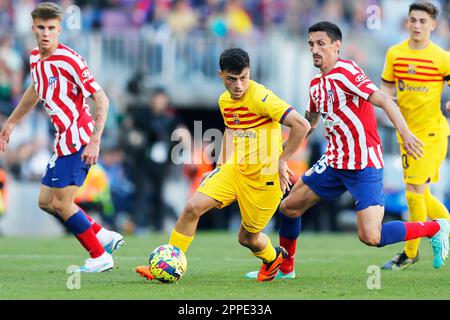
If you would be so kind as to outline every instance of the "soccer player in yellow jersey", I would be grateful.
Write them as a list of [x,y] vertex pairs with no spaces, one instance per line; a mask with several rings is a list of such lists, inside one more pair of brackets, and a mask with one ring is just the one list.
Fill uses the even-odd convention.
[[[176,246],[186,252],[194,237],[199,219],[205,213],[215,207],[222,208],[236,201],[239,203],[242,221],[238,237],[240,244],[250,249],[253,255],[264,261],[257,277],[257,281],[272,281],[287,254],[285,249],[281,247],[274,248],[268,236],[262,232],[276,211],[285,191],[289,190],[291,185],[290,178],[292,174],[287,165],[287,161],[296,151],[310,129],[310,123],[284,101],[262,85],[250,80],[250,62],[248,54],[243,49],[233,48],[224,51],[220,57],[220,68],[219,75],[223,81],[226,90],[220,97],[218,103],[226,126],[217,168],[208,175],[194,194],[188,201],[171,234],[169,244]],[[281,124],[292,128],[283,149],[282,144]],[[147,267],[137,267],[136,272],[151,280],[152,276]]]
[[[430,41],[430,34],[435,29],[438,11],[434,4],[419,2],[410,5],[409,12],[409,24],[410,38],[390,48],[387,53],[382,79],[381,89],[391,96],[397,95],[397,102],[401,112],[413,134],[425,144],[423,157],[416,159],[407,155],[399,138],[406,189],[406,197],[410,214],[410,221],[426,221],[427,215],[432,219],[444,218],[449,219],[449,213],[445,206],[435,197],[430,192],[429,183],[436,183],[439,178],[439,168],[447,153],[448,137],[450,133],[447,121],[441,111],[441,96],[444,82],[450,83],[450,53],[442,49]],[[417,262],[420,239],[407,241],[403,252],[397,255],[383,266],[383,269],[396,270],[401,270]],[[450,101],[445,106],[450,110]]]

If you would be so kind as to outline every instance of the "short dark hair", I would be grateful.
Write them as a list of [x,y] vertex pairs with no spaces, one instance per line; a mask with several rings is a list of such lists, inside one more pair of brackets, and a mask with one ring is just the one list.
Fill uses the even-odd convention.
[[338,40],[342,41],[342,33],[338,26],[335,24],[327,21],[323,21],[315,24],[309,27],[308,32],[309,33],[322,31],[326,33],[330,39],[334,42]]
[[31,13],[31,14],[33,21],[38,18],[44,20],[57,19],[61,21],[63,17],[63,12],[62,8],[58,5],[54,3],[50,2],[45,2],[38,4],[35,8]]
[[168,96],[167,90],[164,87],[160,86],[156,86],[158,87],[154,87],[151,92],[153,97],[159,95],[163,95]]
[[231,48],[226,50],[221,54],[219,63],[221,71],[225,71],[229,72],[233,74],[240,74],[245,67],[250,67],[250,61],[249,56],[247,52],[239,48]]
[[414,10],[424,11],[428,13],[435,21],[437,17],[439,13],[439,11],[438,9],[433,3],[429,2],[416,2],[412,4],[411,4],[409,8],[409,14]]

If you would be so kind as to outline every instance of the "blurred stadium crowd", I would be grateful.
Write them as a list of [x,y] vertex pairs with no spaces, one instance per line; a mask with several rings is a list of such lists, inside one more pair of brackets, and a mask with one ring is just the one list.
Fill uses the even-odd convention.
[[[177,181],[182,180],[187,184],[186,193],[192,192],[199,183],[204,172],[211,170],[212,166],[207,164],[174,166],[170,160],[171,134],[177,128],[188,128],[192,133],[184,136],[184,141],[193,139],[193,120],[201,120],[209,127],[223,128],[217,108],[215,92],[205,103],[182,105],[177,98],[178,91],[171,89],[164,80],[169,71],[164,61],[165,51],[149,50],[144,55],[160,56],[145,68],[128,68],[125,80],[115,82],[117,74],[102,67],[106,64],[112,67],[118,61],[100,52],[101,62],[92,68],[90,59],[93,55],[88,36],[99,34],[103,37],[123,33],[130,37],[137,35],[151,35],[152,39],[213,38],[224,46],[231,43],[261,42],[278,37],[298,39],[305,42],[307,29],[311,24],[320,20],[329,20],[338,24],[350,40],[345,49],[346,58],[355,59],[374,81],[378,82],[386,48],[409,37],[405,26],[408,5],[412,2],[404,0],[125,0],[62,0],[57,2],[68,11],[67,19],[73,19],[73,13],[80,9],[80,24],[75,31],[70,29],[71,22],[66,23],[61,39],[83,55],[111,100],[110,112],[101,151],[101,162],[92,169],[77,201],[88,210],[95,210],[108,226],[130,233],[152,229],[161,230],[167,220],[175,221],[178,209],[165,201],[168,197],[179,197],[174,187],[163,188],[168,180]],[[10,114],[29,82],[28,54],[35,45],[30,29],[31,23],[30,13],[38,1],[32,0],[0,0],[0,124]],[[43,108],[37,107],[20,125],[11,138],[8,151],[0,156],[0,187],[2,191],[0,213],[7,213],[7,201],[8,180],[39,182],[51,153],[53,138],[53,129]],[[323,204],[311,218],[306,226],[316,230],[326,229],[335,231],[343,228],[338,225],[336,213],[353,207],[349,198],[333,204]],[[325,144],[321,134],[317,131],[308,144],[303,146],[292,164],[296,169],[297,177],[321,155]],[[442,11],[432,41],[450,51],[450,0],[435,1]],[[232,228],[232,216],[238,214],[234,206],[225,213],[203,218],[204,227]],[[388,124],[385,117],[379,118],[385,150],[395,156],[398,151],[392,128]],[[216,76],[219,49],[202,56],[210,68],[210,75],[199,79],[205,83]],[[397,186],[392,194],[391,212],[400,216],[406,209],[406,202],[402,202],[402,189]],[[270,67],[262,57],[254,77],[264,83],[264,71]],[[373,24],[374,28],[370,33],[370,16],[377,13],[380,8],[382,29]],[[146,76],[158,69],[162,77],[157,81],[152,81]],[[117,40],[115,51],[129,50],[129,45]],[[450,203],[450,192],[444,190],[441,194]],[[282,80],[271,79],[281,87],[288,84]],[[177,75],[187,84],[190,78]],[[281,47],[275,49],[280,52],[288,49]],[[450,101],[448,88],[445,99]],[[393,161],[386,166],[395,166]],[[450,180],[449,174],[443,178]]]

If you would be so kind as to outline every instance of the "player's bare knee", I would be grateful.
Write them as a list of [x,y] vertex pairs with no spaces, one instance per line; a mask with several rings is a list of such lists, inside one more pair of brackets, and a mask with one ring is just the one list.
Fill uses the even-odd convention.
[[240,236],[238,240],[241,245],[252,250],[256,247],[256,243],[254,239],[248,238],[242,238]]
[[44,202],[41,202],[39,201],[38,205],[40,209],[46,212],[48,211],[49,207],[48,203]]
[[203,212],[197,201],[190,199],[187,202],[184,210],[186,214],[192,217],[200,218]]
[[289,207],[285,201],[282,201],[279,206],[279,210],[280,210],[282,214],[288,217],[290,217],[292,213],[292,211]]
[[46,201],[42,201],[40,199],[38,204],[40,209],[50,214],[53,214],[54,210],[53,205],[52,207],[52,202]]
[[255,245],[256,240],[255,237],[248,233],[240,231],[238,238],[239,243],[243,246],[249,248],[253,248]]
[[367,234],[360,234],[359,236],[359,240],[365,244],[369,246],[377,246],[380,242],[380,236],[381,235],[365,233]]
[[54,199],[52,203],[52,207],[54,211],[54,212],[59,213],[63,212],[67,206],[68,205],[64,202],[59,200]]
[[297,210],[299,209],[294,208],[287,203],[286,201],[282,201],[280,204],[280,208],[279,208],[283,215],[287,216],[285,217],[293,218],[297,217],[301,215],[301,211]]
[[240,244],[241,245],[245,247],[249,247],[250,246],[250,242],[248,238],[243,237],[240,235],[239,234],[238,241]]

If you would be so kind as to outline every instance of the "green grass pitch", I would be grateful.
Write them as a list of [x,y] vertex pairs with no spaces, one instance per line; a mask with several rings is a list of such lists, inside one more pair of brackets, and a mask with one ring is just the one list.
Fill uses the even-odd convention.
[[[370,248],[359,242],[355,234],[304,234],[299,238],[296,265],[297,279],[262,283],[243,278],[245,273],[259,268],[260,262],[249,251],[238,244],[236,234],[223,232],[199,232],[188,252],[188,271],[181,280],[174,284],[165,284],[140,278],[134,271],[135,266],[145,264],[149,253],[156,247],[168,241],[168,234],[153,234],[147,237],[125,237],[126,243],[114,256],[116,265],[114,271],[97,274],[82,274],[79,280],[80,288],[71,290],[67,288],[68,279],[75,283],[66,270],[71,265],[82,264],[87,255],[73,237],[50,239],[24,238],[0,238],[0,299],[103,299],[226,300],[257,300],[341,299],[450,299],[450,264],[439,270],[433,269],[430,243],[422,239],[419,263],[407,270],[399,272],[381,271],[380,289],[368,289],[367,285],[370,275],[366,269],[372,265],[380,265],[402,250],[403,244],[382,248]],[[278,243],[277,234],[271,234],[273,243]]]

